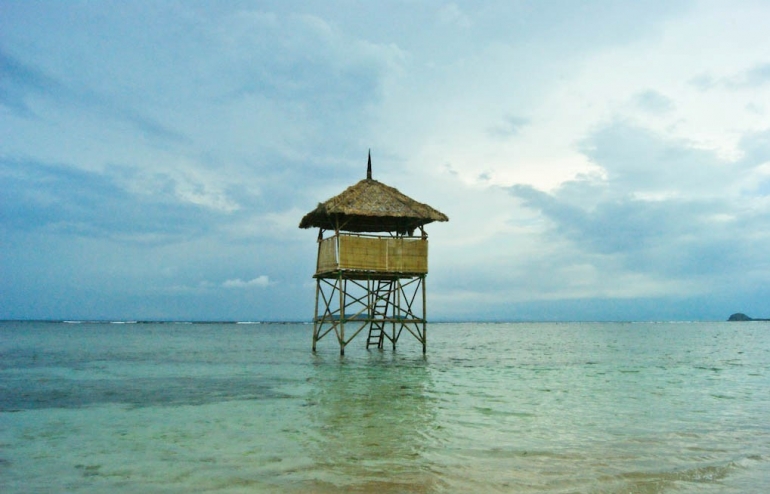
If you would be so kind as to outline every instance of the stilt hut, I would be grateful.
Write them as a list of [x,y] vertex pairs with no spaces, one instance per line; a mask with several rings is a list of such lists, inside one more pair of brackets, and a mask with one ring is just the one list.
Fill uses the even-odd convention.
[[340,346],[340,354],[344,355],[345,347],[361,332],[367,333],[366,348],[383,348],[387,339],[394,348],[404,330],[421,342],[425,354],[427,341],[426,294],[426,276],[428,272],[428,237],[424,226],[435,221],[448,221],[447,216],[428,205],[415,201],[397,190],[372,178],[371,154],[369,153],[366,178],[318,206],[302,218],[299,228],[319,228],[317,264],[315,273],[316,287],[312,351],[316,351],[317,342],[330,333],[335,335]]

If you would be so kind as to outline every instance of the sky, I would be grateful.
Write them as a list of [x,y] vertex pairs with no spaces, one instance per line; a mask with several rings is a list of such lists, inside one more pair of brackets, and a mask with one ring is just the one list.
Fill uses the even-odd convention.
[[732,312],[770,318],[770,13],[767,1],[380,1],[68,1],[0,0],[0,319],[226,320],[303,321],[313,318],[316,231],[297,228],[302,215],[365,177],[367,152],[371,149],[374,178],[445,213],[451,221],[429,225],[428,319],[432,320],[591,321],[725,320]]

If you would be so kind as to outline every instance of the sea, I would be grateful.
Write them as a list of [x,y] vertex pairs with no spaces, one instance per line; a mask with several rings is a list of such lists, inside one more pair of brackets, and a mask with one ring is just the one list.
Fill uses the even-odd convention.
[[770,491],[770,322],[554,323],[430,323],[426,355],[417,339],[403,333],[396,349],[366,350],[364,335],[352,340],[341,357],[336,339],[322,338],[313,354],[311,323],[153,323],[67,322],[0,322],[0,493],[762,493]]

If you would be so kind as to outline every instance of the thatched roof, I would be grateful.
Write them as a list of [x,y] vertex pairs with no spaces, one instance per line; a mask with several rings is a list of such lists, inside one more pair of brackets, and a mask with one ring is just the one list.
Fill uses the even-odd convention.
[[430,206],[416,201],[403,194],[396,189],[371,178],[369,173],[369,177],[348,188],[340,194],[318,205],[315,209],[304,216],[299,224],[299,228],[310,228],[337,229],[354,232],[387,232],[408,233],[419,227],[435,221],[448,221],[448,217]]

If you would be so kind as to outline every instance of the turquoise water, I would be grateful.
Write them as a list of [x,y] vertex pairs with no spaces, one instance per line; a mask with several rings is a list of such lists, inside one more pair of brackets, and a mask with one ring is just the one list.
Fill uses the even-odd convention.
[[396,351],[365,351],[363,337],[353,341],[342,358],[333,339],[321,340],[316,356],[310,352],[312,326],[300,324],[140,324],[0,322],[0,492],[231,493],[274,492],[380,492],[729,493],[764,492],[770,484],[770,323],[594,323],[430,324],[428,330],[428,354],[424,358],[418,341],[403,336]]

